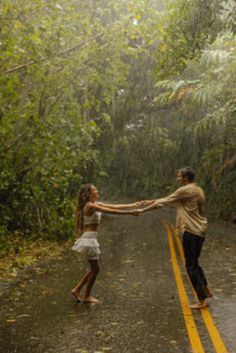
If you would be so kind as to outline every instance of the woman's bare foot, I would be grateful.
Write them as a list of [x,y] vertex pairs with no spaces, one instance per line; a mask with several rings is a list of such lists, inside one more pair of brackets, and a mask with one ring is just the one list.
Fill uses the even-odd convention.
[[192,304],[189,306],[192,310],[193,309],[199,310],[207,308],[209,306],[207,302],[204,300],[202,301],[197,302],[199,303]]
[[90,296],[83,299],[84,304],[85,303],[99,303],[99,300],[94,297]]
[[84,300],[80,297],[79,293],[73,290],[71,290],[71,293],[73,297],[74,297],[77,302],[81,302]]

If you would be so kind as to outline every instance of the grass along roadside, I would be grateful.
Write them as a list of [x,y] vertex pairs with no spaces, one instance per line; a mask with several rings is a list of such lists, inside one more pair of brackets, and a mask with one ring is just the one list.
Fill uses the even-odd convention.
[[17,238],[12,241],[8,249],[0,252],[0,282],[9,282],[18,276],[19,272],[23,270],[29,266],[37,266],[38,263],[52,258],[61,254],[65,248],[65,242],[58,242],[54,240],[44,240],[40,239],[36,240],[24,240]]

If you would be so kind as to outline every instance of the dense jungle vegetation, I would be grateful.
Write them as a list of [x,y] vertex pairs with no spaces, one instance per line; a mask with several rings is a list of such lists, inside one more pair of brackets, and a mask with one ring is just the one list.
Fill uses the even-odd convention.
[[197,182],[205,188],[208,201],[208,215],[218,220],[231,220],[235,217],[236,181],[236,92],[235,80],[236,60],[236,6],[234,1],[208,0],[62,0],[0,0],[0,209],[0,245],[3,249],[9,236],[22,234],[25,238],[64,239],[73,233],[73,210],[80,185],[85,182],[91,182],[98,186],[106,199],[128,196],[138,198],[163,196],[172,191],[175,186],[175,172],[178,167],[190,165],[197,171]]

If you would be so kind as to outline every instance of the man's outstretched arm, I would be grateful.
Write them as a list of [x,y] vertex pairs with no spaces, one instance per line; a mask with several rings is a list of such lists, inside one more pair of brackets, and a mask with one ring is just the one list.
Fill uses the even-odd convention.
[[142,213],[159,208],[160,207],[167,206],[174,206],[186,197],[184,196],[181,188],[180,188],[175,191],[175,192],[171,194],[166,197],[154,200],[146,201],[142,201],[144,202],[143,205],[147,205],[148,206],[138,210],[138,213]]

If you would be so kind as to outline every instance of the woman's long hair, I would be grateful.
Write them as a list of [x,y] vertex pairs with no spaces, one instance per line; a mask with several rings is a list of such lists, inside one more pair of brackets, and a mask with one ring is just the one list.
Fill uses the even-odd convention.
[[92,187],[94,185],[90,184],[86,184],[82,186],[81,187],[79,192],[78,199],[75,214],[75,230],[77,235],[80,236],[81,236],[83,232],[84,222],[84,216],[83,218],[84,209],[85,205],[90,201],[91,197]]

